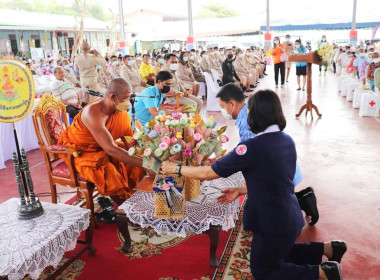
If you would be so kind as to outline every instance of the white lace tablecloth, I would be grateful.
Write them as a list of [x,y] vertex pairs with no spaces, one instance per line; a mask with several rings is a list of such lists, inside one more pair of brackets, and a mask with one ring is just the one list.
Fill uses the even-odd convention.
[[240,187],[246,184],[243,175],[239,172],[227,178],[222,178],[203,182],[201,186],[201,194],[196,199],[186,202],[186,211],[183,219],[158,219],[154,217],[154,207],[153,192],[138,191],[118,208],[123,209],[131,222],[138,224],[142,227],[151,227],[159,234],[174,234],[181,237],[185,237],[188,232],[199,234],[209,229],[210,225],[217,225],[221,226],[223,230],[227,230],[235,226],[235,221],[239,212],[239,202],[236,200],[229,204],[218,204],[216,198],[221,195],[221,190],[232,187]]
[[75,248],[80,233],[88,228],[90,220],[90,210],[63,204],[42,203],[45,212],[41,216],[31,220],[23,221],[18,219],[17,206],[19,199],[13,198],[1,204],[0,205],[0,276],[8,276],[9,280],[22,279],[27,273],[34,279],[38,279],[43,270],[49,266],[57,267],[65,252]]

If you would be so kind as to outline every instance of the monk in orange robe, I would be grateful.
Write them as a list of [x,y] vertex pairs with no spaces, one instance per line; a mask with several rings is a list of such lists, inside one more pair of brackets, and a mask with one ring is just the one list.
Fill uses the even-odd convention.
[[[116,142],[117,139],[133,135],[130,118],[126,110],[130,106],[129,99],[131,92],[131,87],[123,78],[111,80],[104,98],[95,101],[85,107],[74,119],[73,124],[63,132],[59,139],[58,144],[74,148],[81,151],[78,157],[74,158],[74,163],[77,171],[87,180],[94,183],[97,187],[100,194],[108,196],[119,205],[133,194],[133,189],[140,180],[146,175],[146,171],[142,167],[142,159],[129,156],[122,142]],[[63,160],[68,160],[64,155]]]

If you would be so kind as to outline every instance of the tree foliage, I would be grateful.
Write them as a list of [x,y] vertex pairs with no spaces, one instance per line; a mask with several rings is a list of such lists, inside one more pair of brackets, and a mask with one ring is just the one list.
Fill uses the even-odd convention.
[[204,5],[202,11],[197,14],[196,17],[200,19],[205,18],[218,18],[235,17],[239,15],[240,14],[236,11],[227,7],[222,5],[222,4],[215,2],[214,2]]
[[[27,11],[44,13],[76,16],[81,17],[81,12],[77,5],[74,1],[42,0],[35,0],[31,1],[23,0],[10,0],[8,1],[0,1],[0,8],[5,9],[10,9],[23,10]],[[110,20],[110,15],[104,12],[103,8],[98,2],[86,1],[86,16],[89,17],[104,21]]]

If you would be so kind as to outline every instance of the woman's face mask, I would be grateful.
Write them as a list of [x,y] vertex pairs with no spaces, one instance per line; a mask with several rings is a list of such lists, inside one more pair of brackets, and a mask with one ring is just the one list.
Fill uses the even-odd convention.
[[128,66],[133,66],[134,62],[133,60],[130,60],[127,62]]
[[187,62],[189,58],[185,56],[184,58],[183,56],[183,61],[186,62]]

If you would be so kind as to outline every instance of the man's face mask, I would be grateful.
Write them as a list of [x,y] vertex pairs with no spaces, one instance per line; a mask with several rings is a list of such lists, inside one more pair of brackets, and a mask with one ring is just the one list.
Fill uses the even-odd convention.
[[163,85],[163,87],[161,91],[161,93],[165,94],[169,92],[170,90],[170,86],[166,85]]
[[117,110],[122,112],[124,111],[128,111],[128,110],[131,106],[131,104],[129,100],[126,100],[122,102],[121,103],[116,95],[115,96],[119,103],[115,105]]

